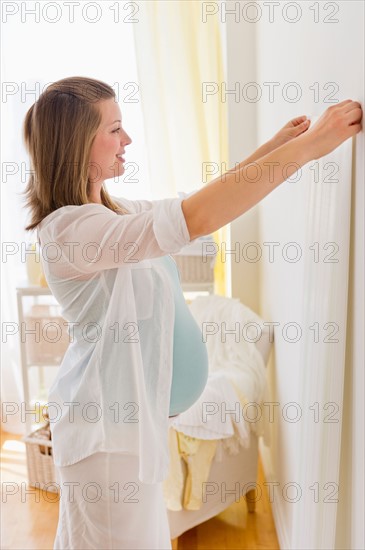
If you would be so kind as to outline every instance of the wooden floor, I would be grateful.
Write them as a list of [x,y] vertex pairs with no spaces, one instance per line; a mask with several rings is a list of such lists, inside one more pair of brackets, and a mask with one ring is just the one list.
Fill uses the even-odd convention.
[[[27,486],[25,446],[20,437],[2,432],[1,437],[1,479],[3,492],[1,521],[2,549],[23,550],[33,549],[40,550],[52,550],[57,525],[58,513],[58,496],[52,493],[39,491]],[[264,491],[264,497],[257,502],[255,513],[248,513],[245,498],[232,505],[219,515],[184,533],[178,540],[178,550],[208,550],[229,549],[252,550],[279,549],[275,528],[267,493]],[[261,462],[259,468],[258,484],[263,487],[264,480]]]

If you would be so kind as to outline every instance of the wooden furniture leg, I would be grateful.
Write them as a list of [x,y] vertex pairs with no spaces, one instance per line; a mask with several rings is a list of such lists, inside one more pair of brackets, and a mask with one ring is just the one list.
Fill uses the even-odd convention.
[[249,513],[253,513],[255,512],[256,502],[256,493],[255,489],[250,489],[245,495],[247,506],[248,511]]
[[172,550],[178,550],[178,537],[174,539],[171,539]]

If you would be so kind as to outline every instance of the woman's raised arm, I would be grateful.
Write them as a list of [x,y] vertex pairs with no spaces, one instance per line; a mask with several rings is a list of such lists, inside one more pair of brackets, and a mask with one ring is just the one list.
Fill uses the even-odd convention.
[[339,104],[329,107],[310,130],[262,157],[254,162],[243,165],[239,170],[231,170],[211,182],[203,188],[183,201],[181,205],[191,239],[210,234],[240,216],[258,203],[279,185],[311,160],[317,159],[329,153],[350,137],[354,135],[362,129],[360,122],[362,117],[362,111],[360,103],[346,100]]

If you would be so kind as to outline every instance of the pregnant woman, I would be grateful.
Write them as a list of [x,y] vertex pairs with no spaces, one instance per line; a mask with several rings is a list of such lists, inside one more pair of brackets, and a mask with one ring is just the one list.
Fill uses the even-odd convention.
[[[58,527],[53,549],[171,549],[168,520],[161,485],[169,470],[168,433],[169,418],[189,408],[201,395],[208,377],[207,353],[200,330],[186,305],[180,285],[177,267],[171,256],[199,237],[210,234],[249,210],[303,165],[328,153],[361,130],[362,109],[358,102],[346,100],[326,110],[313,127],[302,117],[293,120],[235,170],[231,170],[189,197],[135,201],[109,196],[104,181],[124,173],[125,149],[132,141],[122,126],[122,115],[112,88],[103,82],[83,77],[72,77],[50,84],[28,111],[24,123],[24,139],[31,159],[32,173],[25,191],[31,218],[26,230],[37,229],[43,268],[49,287],[60,304],[67,327],[70,343],[49,393],[48,411],[51,423],[54,461],[61,495]],[[243,167],[254,161],[261,180],[250,181]]]

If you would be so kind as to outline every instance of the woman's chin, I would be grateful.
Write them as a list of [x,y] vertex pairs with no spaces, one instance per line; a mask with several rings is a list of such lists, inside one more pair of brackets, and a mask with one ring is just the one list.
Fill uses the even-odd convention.
[[116,175],[119,175],[124,174],[124,162],[120,160],[119,160],[114,164],[114,168],[113,166]]
[[125,171],[124,166],[123,164],[119,163],[116,165],[110,170],[109,169],[109,174],[108,178],[110,179],[117,178],[123,175]]

